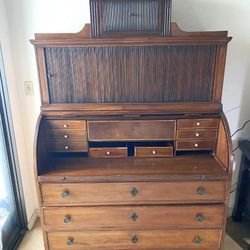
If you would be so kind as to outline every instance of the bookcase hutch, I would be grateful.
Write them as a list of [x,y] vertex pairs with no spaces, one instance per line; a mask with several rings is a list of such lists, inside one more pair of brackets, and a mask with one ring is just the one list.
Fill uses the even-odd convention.
[[91,24],[86,24],[80,33],[50,34],[35,34],[35,39],[30,41],[35,47],[41,95],[41,114],[38,120],[35,138],[35,175],[39,199],[42,228],[46,250],[123,250],[127,249],[150,250],[198,249],[207,250],[222,250],[224,238],[232,170],[231,157],[231,142],[229,128],[222,109],[221,99],[227,44],[231,39],[225,31],[207,32],[185,32],[180,30],[176,24],[170,22],[171,8],[171,0],[90,0]]

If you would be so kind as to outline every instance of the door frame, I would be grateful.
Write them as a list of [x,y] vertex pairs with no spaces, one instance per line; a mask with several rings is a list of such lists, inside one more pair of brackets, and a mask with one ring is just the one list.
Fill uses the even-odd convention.
[[6,250],[16,249],[22,239],[24,235],[27,230],[27,219],[25,205],[24,196],[21,179],[20,169],[19,167],[17,150],[16,146],[14,130],[12,118],[6,79],[4,67],[3,57],[2,53],[1,44],[0,45],[0,113],[2,121],[5,143],[9,165],[10,178],[12,182],[15,207],[17,221],[18,227],[16,231],[12,233],[11,237],[9,237],[7,241],[4,242],[3,249]]

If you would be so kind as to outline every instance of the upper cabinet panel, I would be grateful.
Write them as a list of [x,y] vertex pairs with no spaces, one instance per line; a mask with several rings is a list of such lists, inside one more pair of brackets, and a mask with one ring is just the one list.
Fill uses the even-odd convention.
[[217,46],[211,45],[179,45],[177,46],[133,46],[111,47],[51,47],[45,48],[45,56],[48,86],[49,99],[50,103],[156,103],[179,102],[212,102],[212,98]]
[[91,24],[91,37],[120,36],[135,36],[142,35],[146,36],[157,35],[167,36],[170,35],[170,16],[171,0],[131,0],[127,1],[121,0],[90,0]]

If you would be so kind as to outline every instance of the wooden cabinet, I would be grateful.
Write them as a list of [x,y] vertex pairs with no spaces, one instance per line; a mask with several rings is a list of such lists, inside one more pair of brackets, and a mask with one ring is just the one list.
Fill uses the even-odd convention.
[[230,40],[226,32],[182,32],[175,23],[169,24],[171,0],[90,0],[91,25],[86,25],[81,32],[74,34],[36,34],[32,42],[35,47],[40,83],[42,106],[35,137],[35,175],[40,207],[42,225],[46,250],[85,250],[126,250],[130,249],[143,250],[179,250],[183,249],[222,250],[227,212],[232,171],[231,156],[231,141],[227,122],[222,110],[221,96],[227,44]]

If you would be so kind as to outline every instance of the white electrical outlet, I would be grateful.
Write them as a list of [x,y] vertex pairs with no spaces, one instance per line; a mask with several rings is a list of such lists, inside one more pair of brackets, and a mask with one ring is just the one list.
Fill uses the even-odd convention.
[[33,82],[31,81],[25,81],[24,83],[25,95],[29,96],[33,96],[34,94]]

